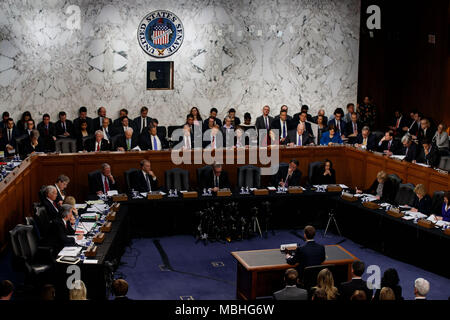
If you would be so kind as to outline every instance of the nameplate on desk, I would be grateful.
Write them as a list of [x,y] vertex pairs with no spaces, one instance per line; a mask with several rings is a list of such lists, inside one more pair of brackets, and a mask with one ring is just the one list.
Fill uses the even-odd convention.
[[387,211],[387,214],[395,218],[401,218],[405,215],[400,210],[396,209],[391,209]]
[[288,193],[291,194],[298,194],[303,193],[303,189],[300,187],[289,187],[288,189]]
[[342,190],[343,190],[341,186],[337,185],[328,185],[327,188],[327,192],[342,192]]
[[113,196],[112,199],[114,202],[124,202],[128,200],[128,196],[125,194],[120,194]]
[[344,201],[355,202],[359,199],[353,195],[349,193],[344,193],[341,195],[341,199],[346,200]]
[[116,219],[116,212],[111,211],[111,213],[110,211],[106,217],[106,220],[109,221],[115,221]]
[[445,234],[449,236],[450,236],[450,228],[446,228],[448,229],[444,229],[443,233],[444,231],[444,235]]
[[148,192],[147,199],[150,200],[158,200],[163,198],[163,195],[159,192],[150,192],[149,194]]
[[97,253],[97,246],[93,245],[89,246],[87,250],[84,253],[85,256],[88,257],[95,257]]
[[99,232],[101,233],[98,233],[94,236],[93,241],[94,243],[99,244],[103,243],[105,239],[105,234],[103,232]]
[[218,190],[217,195],[219,197],[230,197],[231,195],[231,191],[228,189],[220,189],[222,190]]
[[381,206],[373,202],[365,202],[364,201],[363,206],[366,208],[374,210],[381,208],[379,207]]
[[112,227],[112,223],[111,222],[107,222],[101,226],[100,231],[103,232],[111,232]]
[[182,193],[183,194],[183,198],[196,198],[198,197],[198,193],[195,191],[191,191]]
[[267,189],[256,189],[253,191],[254,195],[267,195],[269,194],[269,190]]
[[435,224],[432,222],[428,220],[424,219],[419,219],[417,223],[420,226],[427,229],[431,229],[434,228]]
[[111,206],[111,210],[114,212],[118,212],[120,208],[120,203],[115,203]]

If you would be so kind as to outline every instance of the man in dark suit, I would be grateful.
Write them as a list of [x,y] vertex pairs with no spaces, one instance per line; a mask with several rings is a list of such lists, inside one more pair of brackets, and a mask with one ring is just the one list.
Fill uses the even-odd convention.
[[[49,235],[47,240],[51,247],[53,247],[55,251],[54,254],[58,254],[61,249],[66,246],[76,246],[76,242],[74,237],[69,237],[75,235],[75,231],[71,225],[75,223],[75,219],[73,216],[73,206],[68,204],[63,204],[62,209],[61,218],[53,220],[51,223]],[[78,235],[77,237],[78,241],[83,239],[83,235]]]
[[302,123],[299,123],[296,130],[292,130],[288,132],[288,136],[286,142],[289,146],[305,146],[309,145],[313,142],[308,133],[306,132]]
[[427,119],[425,118],[421,120],[421,127],[417,135],[417,138],[419,142],[420,145],[421,143],[421,141],[425,139],[432,141],[433,138],[435,134],[436,130],[432,128],[431,127],[430,121]]
[[288,188],[289,187],[300,186],[300,182],[302,175],[301,171],[299,170],[298,169],[299,164],[298,160],[294,159],[292,159],[291,161],[290,159],[289,167],[285,168],[280,168],[277,174],[277,182],[280,186]]
[[361,148],[368,150],[373,151],[377,149],[376,139],[374,135],[372,135],[368,126],[364,126],[362,129],[361,134],[357,135],[355,146]]
[[421,120],[423,116],[421,112],[415,111],[414,116],[413,122],[410,125],[408,132],[412,137],[414,139],[416,139],[420,129],[421,129]]
[[318,118],[319,116],[323,116],[323,122],[326,126],[328,123],[328,117],[325,116],[325,111],[324,109],[320,109],[317,116],[312,117],[312,122],[317,124],[318,122]]
[[31,138],[33,134],[33,130],[35,130],[36,129],[34,120],[33,119],[29,119],[26,124],[26,131],[25,129],[24,134],[28,136],[28,138],[32,139]]
[[343,121],[344,113],[342,109],[343,108],[337,108],[334,113],[334,119],[333,119],[328,122],[328,127],[332,126],[333,124],[336,130],[336,134],[339,134],[343,139],[345,136],[345,130],[346,124],[344,120]]
[[42,202],[42,204],[46,209],[47,215],[50,221],[53,220],[60,219],[61,217],[61,206],[58,204],[57,199],[57,190],[55,186],[50,185],[46,187],[45,186],[44,194],[44,198]]
[[210,131],[210,132],[209,136],[205,137],[204,138],[202,147],[205,149],[216,149],[224,147],[224,138],[220,129],[218,125],[214,125],[214,126]]
[[112,289],[112,293],[115,297],[115,300],[129,300],[128,296],[127,298],[128,288],[128,283],[123,279],[117,279],[113,281],[111,289]]
[[[183,135],[179,137],[178,142],[174,147],[174,149],[178,149],[189,150],[194,148],[194,134],[190,129],[189,125],[186,123],[183,127]],[[175,138],[172,134],[172,139],[176,139]],[[198,146],[201,147],[201,146],[202,145]],[[200,142],[201,144],[201,139]]]
[[202,177],[201,178],[202,180],[200,184],[202,188],[211,189],[213,193],[221,189],[225,189],[230,188],[230,184],[227,172],[223,170],[222,165],[220,164],[212,164],[212,170]]
[[369,289],[366,282],[361,278],[365,270],[364,262],[358,260],[353,262],[352,267],[352,280],[341,284],[339,290],[340,294],[340,298],[345,301],[349,301],[353,294],[357,290],[361,290],[365,292],[368,302],[372,299],[373,294],[373,290]]
[[298,280],[298,273],[295,269],[291,268],[286,270],[284,278],[286,286],[285,288],[274,293],[274,300],[308,300],[308,293],[305,289],[297,288]]
[[96,173],[92,178],[89,186],[91,195],[100,195],[107,194],[108,191],[115,190],[119,190],[118,185],[115,179],[112,174],[110,165],[107,162],[102,164],[101,172]]
[[314,134],[312,130],[311,124],[308,122],[307,121],[307,116],[308,116],[307,112],[303,110],[299,115],[298,113],[298,118],[295,115],[292,121],[291,127],[296,128],[294,127],[300,123],[304,125],[305,130],[308,134],[311,139],[314,139]]
[[119,127],[122,125],[122,121],[123,117],[127,117],[128,115],[128,110],[124,108],[122,108],[119,112],[119,118],[115,119],[113,122],[113,126],[118,128]]
[[140,163],[140,169],[132,178],[132,188],[139,192],[150,192],[158,190],[158,184],[157,177],[151,169],[151,165],[150,161],[143,159]]
[[164,149],[168,148],[168,143],[165,137],[164,137],[157,132],[157,127],[152,125],[148,127],[146,131],[142,133],[139,139],[139,147],[143,150],[149,150],[160,151]]
[[315,242],[314,239],[316,231],[313,226],[306,226],[304,230],[304,236],[306,240],[306,244],[302,247],[298,246],[293,256],[289,254],[286,255],[286,259],[288,264],[293,265],[300,263],[296,268],[300,276],[306,267],[319,265],[323,263],[326,258],[325,251],[325,247]]
[[136,128],[137,134],[141,134],[146,132],[148,127],[152,124],[151,123],[152,118],[148,117],[148,108],[144,106],[143,106],[140,111],[140,116],[135,118],[133,121],[134,123],[134,127]]
[[394,113],[394,118],[391,125],[388,128],[394,132],[394,136],[399,137],[403,136],[404,132],[402,128],[409,127],[410,123],[408,119],[404,116],[400,110],[396,110]]
[[5,145],[5,156],[11,156],[17,153],[19,153],[19,150],[17,150],[17,145],[16,138],[20,137],[19,136],[19,132],[18,129],[14,126],[14,122],[12,118],[9,118],[6,122],[6,126],[3,130],[3,138],[2,136],[4,147]]
[[214,107],[210,109],[210,115],[203,123],[203,132],[207,130],[210,126],[209,125],[209,119],[212,118],[214,119],[213,123],[219,126],[219,128],[222,127],[222,123],[220,119],[217,118],[218,109],[214,108]]
[[393,155],[397,155],[401,153],[402,147],[399,141],[394,139],[394,132],[391,130],[387,131],[386,131],[385,135],[380,141],[378,144],[378,151],[383,153],[389,156]]
[[421,142],[422,145],[416,159],[416,162],[426,164],[434,168],[438,167],[440,160],[440,156],[439,151],[435,145],[431,143],[431,140],[424,138]]
[[117,143],[116,150],[119,151],[131,151],[131,150],[139,145],[139,141],[137,136],[134,134],[134,130],[130,127],[128,127],[124,134],[125,135],[122,135],[118,138]]
[[87,108],[83,106],[79,108],[79,117],[74,120],[73,122],[74,132],[78,132],[81,131],[80,121],[83,119],[86,120],[87,124],[87,130],[89,134],[93,134],[94,132],[93,123],[92,118],[88,117],[87,114]]
[[37,128],[44,143],[44,148],[45,152],[54,152],[56,149],[55,143],[56,139],[56,133],[55,126],[51,121],[50,123],[50,118],[49,114],[44,114],[43,116],[43,120],[42,122],[38,124]]
[[274,119],[271,125],[272,130],[278,130],[279,132],[279,136],[280,142],[279,140],[280,145],[284,145],[287,144],[287,139],[288,133],[292,128],[290,127],[290,123],[288,119],[287,112],[286,110],[282,110],[277,118]]
[[95,133],[95,137],[90,139],[86,140],[85,145],[85,150],[89,152],[110,151],[110,144],[108,140],[104,139],[103,131],[99,130],[98,129]]
[[[302,105],[301,110],[299,113],[294,114],[294,117],[293,115],[292,120],[295,126],[299,121],[305,122],[306,121],[313,122],[313,117],[309,114],[308,113],[309,107],[306,105]],[[300,120],[302,112],[303,113],[305,113],[305,117],[304,120]]]
[[275,116],[274,118],[274,122],[275,121],[280,119],[281,112],[286,111],[287,115],[287,121],[292,121],[292,116],[288,115],[288,106],[286,105],[282,105],[280,109],[280,114]]
[[345,126],[345,133],[344,131],[345,137],[349,138],[349,143],[352,144],[356,143],[356,140],[359,134],[361,133],[362,129],[362,124],[358,121],[356,111],[351,114],[350,120],[352,121],[347,122]]
[[[98,117],[94,118],[93,121],[93,129],[94,131],[101,130],[101,129],[103,125],[103,119],[106,118],[106,108],[104,107],[100,107],[97,111]],[[111,123],[111,118],[110,121]]]
[[70,182],[70,180],[68,176],[64,175],[59,175],[54,185],[57,190],[57,197],[55,201],[61,206],[62,205],[65,198],[65,190]]
[[111,139],[114,134],[114,130],[112,126],[111,125],[111,121],[110,119],[105,117],[104,119],[103,117],[102,127],[98,130],[101,130],[103,133],[103,138],[109,142],[111,146]]
[[268,133],[271,128],[270,126],[273,120],[273,118],[269,115],[270,111],[270,107],[266,105],[267,106],[264,106],[262,110],[263,114],[257,118],[255,124],[257,131],[265,129]]
[[59,113],[59,119],[56,123],[55,126],[56,136],[60,138],[64,137],[65,138],[75,138],[74,135],[74,126],[72,122],[73,121],[67,120],[67,117],[66,112],[62,111],[60,112]]
[[2,121],[0,121],[0,130],[5,129],[7,126],[7,122],[10,117],[10,115],[8,111],[4,111],[2,114]]
[[403,145],[403,151],[402,149],[401,155],[405,155],[404,161],[412,162],[416,160],[417,156],[417,144],[412,141],[412,137],[410,135],[406,135],[402,137],[401,141]]

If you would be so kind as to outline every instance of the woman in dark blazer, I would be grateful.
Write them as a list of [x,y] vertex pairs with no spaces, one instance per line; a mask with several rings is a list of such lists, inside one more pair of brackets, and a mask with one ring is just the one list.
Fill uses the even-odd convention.
[[[376,195],[378,199],[384,202],[392,202],[394,195],[394,185],[392,181],[388,176],[386,172],[382,171],[377,173],[377,177],[369,189],[365,190],[364,193]],[[356,192],[358,193],[362,193],[362,191],[357,189]]]
[[[381,284],[380,288],[387,287],[392,289],[395,295],[395,300],[397,301],[404,300],[402,296],[402,289],[398,282],[400,282],[399,277],[397,272],[395,268],[390,268],[385,271],[381,280]],[[377,289],[373,298],[373,301],[379,301],[381,289]]]
[[443,202],[441,216],[437,216],[438,220],[442,220],[445,221],[450,222],[450,205],[449,201],[450,197],[450,191],[448,191],[444,193],[444,200]]
[[335,171],[332,166],[334,166],[333,165],[331,161],[327,159],[321,166],[318,171],[316,179],[313,179],[320,185],[336,184],[336,180]]
[[416,195],[413,206],[414,207],[410,210],[414,212],[419,212],[428,215],[430,215],[432,210],[432,203],[431,198],[426,192],[425,188],[423,184],[419,184],[415,187],[414,191]]

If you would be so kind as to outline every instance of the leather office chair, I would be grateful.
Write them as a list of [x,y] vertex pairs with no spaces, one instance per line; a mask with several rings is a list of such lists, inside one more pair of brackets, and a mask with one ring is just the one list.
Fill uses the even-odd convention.
[[168,190],[175,189],[179,191],[182,190],[189,190],[189,171],[178,168],[173,168],[175,169],[167,170],[165,172],[165,186],[166,190]]
[[29,280],[48,272],[53,268],[53,258],[50,251],[46,248],[38,246],[38,242],[36,238],[33,226],[28,226],[19,224],[14,229],[9,232],[13,251],[13,259],[12,263],[15,270],[21,271],[25,272],[28,279]]
[[165,139],[167,136],[167,128],[164,126],[158,126],[157,129],[157,134],[163,136]]
[[317,285],[317,277],[320,271],[324,269],[329,269],[333,274],[334,276],[334,270],[335,266],[333,265],[319,265],[315,266],[310,266],[305,268],[302,274],[301,279],[301,286],[310,293],[311,288]]
[[430,211],[434,214],[441,215],[442,211],[442,207],[444,199],[444,191],[436,191],[433,193],[432,202],[432,211]]
[[206,177],[210,176],[212,171],[213,170],[211,166],[203,166],[205,167],[197,168],[197,184],[199,189],[202,190],[207,187],[204,185],[204,181],[206,181]]
[[95,136],[91,134],[85,137],[82,137],[82,150],[85,150],[85,144],[86,140],[90,139],[94,137]]
[[248,165],[246,166],[238,167],[238,173],[237,171],[238,179],[238,188],[244,187],[255,188],[260,188],[261,180],[261,169],[258,167],[252,165]]
[[88,173],[88,178],[89,190],[90,188],[89,192],[91,195],[95,195],[96,193],[95,189],[94,191],[93,189],[95,184],[94,183],[94,178],[93,178],[96,174],[101,173],[101,170],[96,170],[94,171]]
[[285,176],[283,177],[287,176],[289,165],[288,163],[283,162],[279,164],[279,167],[278,172],[271,177],[271,182],[272,186],[277,187],[279,182],[277,178],[278,175]]
[[375,136],[375,140],[377,144],[378,146],[378,144],[385,134],[386,133],[384,133],[380,131],[374,131],[371,133]]
[[392,199],[396,199],[395,198],[399,189],[399,186],[402,182],[402,180],[398,175],[394,174],[389,174],[388,177],[392,182],[394,187],[394,194],[392,195]]
[[130,193],[132,188],[132,183],[134,175],[139,171],[139,169],[133,168],[124,172],[124,176],[125,180],[127,193]]
[[77,151],[76,145],[76,141],[75,139],[65,138],[58,138],[55,142],[56,152],[67,153],[76,153]]
[[440,160],[440,162],[438,167],[443,170],[450,171],[450,157],[446,156],[442,156]]
[[31,226],[33,226],[33,230],[38,241],[41,241],[41,238],[40,231],[36,222],[33,217],[25,217],[26,225]]
[[317,175],[318,170],[321,166],[323,163],[322,161],[318,161],[316,162],[312,162],[308,164],[308,177],[310,185],[314,185],[318,183],[316,178],[318,174]]
[[409,183],[405,184],[401,184],[399,185],[399,189],[395,198],[394,202],[398,205],[405,205],[413,206],[415,197],[414,189],[414,185],[413,185]]
[[45,239],[47,238],[50,226],[50,221],[45,207],[44,206],[40,206],[36,208],[36,209],[33,220],[33,226],[36,226],[37,228],[36,232],[39,234],[39,238],[40,240]]
[[44,203],[45,197],[46,199],[45,192],[46,185],[42,185],[39,191],[38,190],[38,194],[39,200],[41,204]]
[[181,126],[168,126],[168,138],[171,139],[172,137],[173,132],[177,129],[179,129],[183,127]]
[[111,150],[115,150],[117,149],[117,145],[118,141],[122,135],[118,134],[119,135],[115,135],[110,138],[110,144]]

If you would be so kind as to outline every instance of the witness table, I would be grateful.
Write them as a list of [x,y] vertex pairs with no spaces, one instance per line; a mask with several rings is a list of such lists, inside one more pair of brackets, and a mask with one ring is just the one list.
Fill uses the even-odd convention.
[[[237,283],[236,294],[238,299],[251,300],[256,299],[256,297],[269,296],[284,287],[284,274],[286,270],[294,267],[286,263],[285,254],[278,249],[269,249],[265,250],[241,251],[231,253],[237,262]],[[330,245],[325,247],[326,253],[326,259],[322,265],[335,265],[338,276],[334,283],[346,282],[351,279],[351,264],[358,259],[352,254],[339,245]]]

